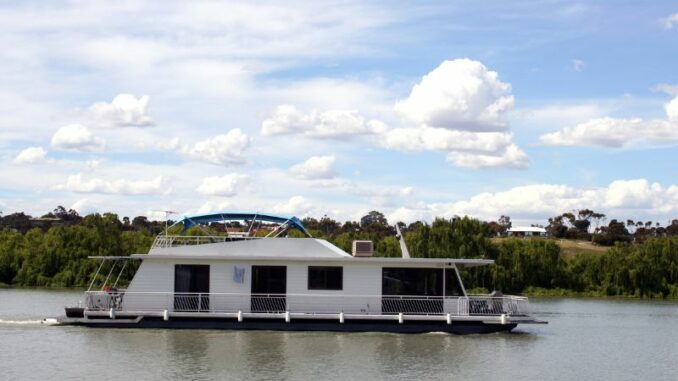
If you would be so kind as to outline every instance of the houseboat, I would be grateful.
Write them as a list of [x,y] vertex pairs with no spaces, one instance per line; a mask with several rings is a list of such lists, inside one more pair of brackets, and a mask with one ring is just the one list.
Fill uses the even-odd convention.
[[[94,327],[236,329],[240,330],[371,331],[414,333],[438,331],[460,334],[510,331],[519,324],[545,323],[529,315],[528,299],[520,296],[488,295],[467,295],[457,270],[477,266],[491,265],[494,261],[481,259],[411,258],[400,230],[396,225],[402,256],[398,258],[374,257],[372,241],[354,241],[351,254],[325,240],[312,237],[298,218],[254,213],[211,213],[183,217],[172,230],[181,230],[176,235],[159,234],[148,253],[119,257],[90,257],[102,262],[79,307],[66,307],[66,315],[55,320],[57,324]],[[118,289],[118,280],[130,261],[142,261],[127,289]],[[205,230],[204,235],[186,235],[186,229],[197,227]],[[223,233],[215,235],[216,225]],[[303,234],[290,234],[293,229]]]

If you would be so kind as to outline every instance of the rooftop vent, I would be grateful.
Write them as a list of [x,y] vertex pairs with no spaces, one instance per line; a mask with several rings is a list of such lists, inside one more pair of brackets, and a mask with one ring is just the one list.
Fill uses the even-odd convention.
[[352,255],[355,257],[373,257],[373,242],[368,240],[354,240],[352,247]]

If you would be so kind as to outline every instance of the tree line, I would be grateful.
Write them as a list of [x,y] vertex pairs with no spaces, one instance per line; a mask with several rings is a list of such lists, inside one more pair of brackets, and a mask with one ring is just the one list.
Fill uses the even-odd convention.
[[[613,247],[605,253],[582,253],[565,259],[556,240],[535,238],[527,239],[509,238],[493,241],[498,225],[510,227],[510,218],[505,217],[495,222],[486,222],[468,217],[457,217],[449,219],[438,218],[431,223],[417,222],[407,225],[399,223],[411,255],[422,258],[483,258],[495,260],[495,265],[470,269],[462,272],[466,288],[496,289],[509,293],[520,293],[537,289],[559,290],[595,295],[678,298],[678,223],[674,222],[661,230],[643,225],[630,233],[626,224],[613,220],[592,232],[586,231],[595,242],[597,237],[623,237],[611,241]],[[58,206],[54,211],[36,219],[21,213],[0,217],[0,282],[10,285],[52,287],[86,287],[98,264],[87,256],[120,256],[148,252],[155,236],[164,230],[164,222],[153,222],[144,217],[122,218],[110,213],[81,216]],[[376,256],[397,257],[401,255],[395,229],[379,211],[372,211],[358,221],[338,222],[328,217],[303,219],[303,223],[314,237],[326,239],[349,253],[354,239],[373,240]],[[582,235],[585,224],[576,221],[586,217],[585,213],[573,215],[575,222],[569,222],[569,216],[550,224],[547,230],[556,229],[558,223],[567,224],[563,237],[567,238],[568,231],[575,229]],[[223,234],[224,226],[215,224],[203,230],[193,227],[183,234]],[[130,265],[121,276],[123,284],[130,280],[136,268]],[[640,228],[651,231],[640,236],[636,236]],[[291,237],[301,233],[292,231]]]

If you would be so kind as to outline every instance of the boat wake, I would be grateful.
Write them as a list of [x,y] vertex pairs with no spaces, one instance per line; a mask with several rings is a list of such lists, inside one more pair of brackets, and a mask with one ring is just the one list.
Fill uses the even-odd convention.
[[0,325],[39,325],[44,324],[43,320],[8,320],[0,319]]

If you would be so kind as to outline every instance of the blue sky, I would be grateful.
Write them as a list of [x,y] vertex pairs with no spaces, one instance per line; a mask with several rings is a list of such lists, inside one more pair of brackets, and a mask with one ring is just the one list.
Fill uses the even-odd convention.
[[467,214],[493,220],[506,213],[521,223],[543,223],[550,216],[586,206],[614,218],[650,219],[664,223],[678,216],[678,71],[678,7],[670,2],[484,2],[292,2],[288,3],[208,2],[72,2],[0,4],[0,161],[0,210],[5,214],[20,210],[39,216],[61,204],[82,213],[112,211],[121,215],[161,217],[155,210],[169,209],[184,213],[221,209],[249,210],[355,219],[372,209],[382,210],[392,222]]

